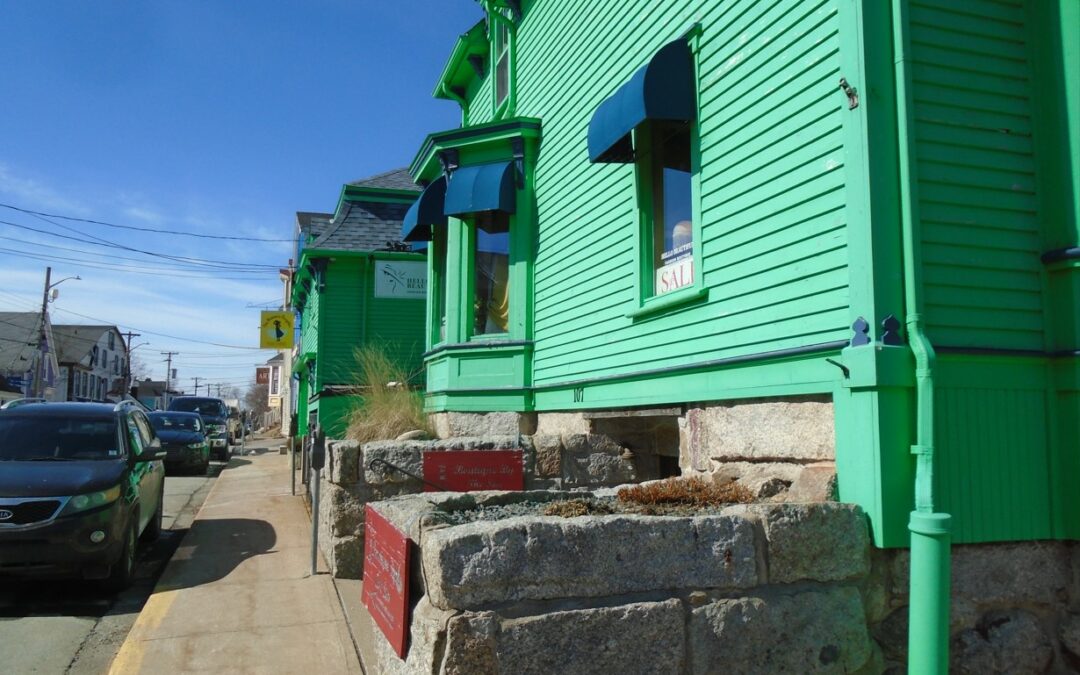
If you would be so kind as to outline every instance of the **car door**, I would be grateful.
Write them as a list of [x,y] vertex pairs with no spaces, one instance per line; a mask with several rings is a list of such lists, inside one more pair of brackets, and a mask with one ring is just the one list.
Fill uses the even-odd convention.
[[131,480],[139,495],[139,532],[141,533],[155,513],[162,488],[163,471],[158,461],[147,461],[135,459],[143,452],[148,449],[154,437],[149,428],[149,422],[140,418],[140,413],[132,411],[126,415],[126,425],[133,456]]

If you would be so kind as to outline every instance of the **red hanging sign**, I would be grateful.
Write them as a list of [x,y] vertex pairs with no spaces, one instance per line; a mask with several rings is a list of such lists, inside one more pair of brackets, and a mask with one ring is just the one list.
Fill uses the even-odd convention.
[[406,535],[379,514],[368,503],[365,507],[365,550],[363,572],[362,601],[400,659],[405,657],[409,624],[409,584],[410,542]]
[[[523,461],[523,450],[499,450],[497,451],[424,451],[423,456],[423,475],[425,480],[443,487],[447,490],[459,492],[483,490],[524,490]],[[425,485],[425,491],[438,491],[433,485]]]

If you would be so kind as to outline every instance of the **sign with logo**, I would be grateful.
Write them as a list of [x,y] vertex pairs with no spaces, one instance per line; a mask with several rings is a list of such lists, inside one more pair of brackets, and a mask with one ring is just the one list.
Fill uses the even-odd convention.
[[256,367],[256,377],[255,379],[256,385],[268,385],[270,380],[270,367]]
[[663,253],[661,257],[662,266],[655,270],[654,292],[657,296],[692,285],[694,272],[693,265],[692,243],[688,243]]
[[398,656],[405,658],[409,621],[410,540],[369,504],[365,504],[365,547],[363,573],[362,601]]
[[[424,451],[422,457],[424,479],[448,490],[461,492],[480,490],[524,490],[523,463],[523,450],[500,450],[498,451]],[[436,491],[436,487],[425,485],[425,491]]]
[[425,299],[427,286],[427,262],[381,261],[375,261],[375,298],[400,298]]
[[5,509],[0,509],[0,522],[11,520],[15,514],[12,511]]
[[289,311],[262,311],[260,323],[260,349],[291,349],[293,345],[294,323],[294,314]]

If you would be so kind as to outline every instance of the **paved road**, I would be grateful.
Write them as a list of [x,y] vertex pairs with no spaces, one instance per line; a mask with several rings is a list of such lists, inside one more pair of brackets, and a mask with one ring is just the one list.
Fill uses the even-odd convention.
[[115,597],[98,591],[88,582],[28,581],[0,580],[0,671],[7,673],[61,673],[94,674],[107,672],[111,662],[155,584],[158,577],[177,547],[216,478],[226,466],[214,461],[206,476],[166,476],[163,525],[166,530],[156,543],[142,546],[134,586]]

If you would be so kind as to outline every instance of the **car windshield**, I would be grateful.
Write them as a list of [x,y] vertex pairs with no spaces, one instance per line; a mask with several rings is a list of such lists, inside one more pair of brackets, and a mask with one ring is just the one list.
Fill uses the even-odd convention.
[[216,399],[178,399],[173,401],[169,406],[171,410],[185,412],[196,412],[203,416],[218,417],[225,417],[227,413],[224,403]]
[[0,461],[49,460],[93,460],[116,459],[121,457],[116,418],[109,417],[69,417],[36,415],[32,416],[7,413],[0,416]]
[[183,415],[160,415],[156,414],[150,416],[151,421],[156,431],[188,431],[197,432],[202,431],[202,426],[200,418]]

